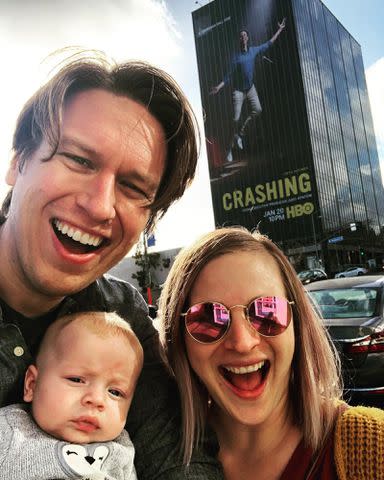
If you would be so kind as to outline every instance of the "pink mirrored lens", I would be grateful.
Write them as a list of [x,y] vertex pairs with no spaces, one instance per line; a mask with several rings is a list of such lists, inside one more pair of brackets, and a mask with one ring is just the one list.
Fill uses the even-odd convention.
[[260,297],[251,302],[248,308],[249,320],[252,325],[261,335],[268,336],[276,336],[283,332],[288,326],[291,320],[291,309],[287,299],[273,296],[271,297]]
[[230,316],[228,311],[222,304],[208,302],[206,303],[196,304],[189,309],[185,319],[185,324],[188,331],[194,339],[204,343],[210,343],[219,339],[225,334],[230,320]]

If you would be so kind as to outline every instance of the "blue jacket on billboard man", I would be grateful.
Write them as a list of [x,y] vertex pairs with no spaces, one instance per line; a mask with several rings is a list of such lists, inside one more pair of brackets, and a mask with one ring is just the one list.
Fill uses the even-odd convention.
[[[239,34],[240,46],[240,51],[234,54],[231,61],[230,69],[221,82],[212,88],[210,93],[214,95],[218,93],[224,86],[231,82],[233,90],[233,133],[226,157],[226,162],[233,162],[233,157],[232,150],[235,145],[242,150],[243,148],[243,137],[248,123],[255,117],[261,114],[262,109],[258,95],[253,81],[256,57],[264,53],[276,40],[285,27],[286,19],[284,18],[278,25],[278,29],[269,41],[257,46],[249,46],[249,33],[246,29],[242,29]],[[248,101],[251,107],[251,111],[242,124],[240,124],[240,117],[244,100]]]

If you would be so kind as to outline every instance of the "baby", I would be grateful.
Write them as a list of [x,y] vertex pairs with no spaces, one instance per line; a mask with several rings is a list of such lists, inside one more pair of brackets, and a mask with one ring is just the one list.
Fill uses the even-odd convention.
[[24,385],[24,401],[31,403],[31,407],[24,405],[11,405],[0,409],[0,460],[1,478],[16,480],[45,480],[75,478],[111,480],[125,479],[136,480],[133,445],[124,427],[136,384],[143,365],[143,352],[139,341],[128,324],[115,313],[93,312],[83,312],[58,318],[48,329],[42,341],[34,364],[27,368]]

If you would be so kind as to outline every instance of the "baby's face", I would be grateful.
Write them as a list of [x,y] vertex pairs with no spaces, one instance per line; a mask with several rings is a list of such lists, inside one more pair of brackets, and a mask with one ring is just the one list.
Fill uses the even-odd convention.
[[60,332],[53,348],[39,362],[39,368],[31,367],[26,376],[25,401],[32,401],[32,410],[34,419],[41,429],[55,437],[73,443],[87,443],[112,440],[118,436],[124,427],[128,411],[134,392],[135,384],[141,369],[141,360],[135,339],[129,339],[122,335],[101,337],[75,321],[68,325]]

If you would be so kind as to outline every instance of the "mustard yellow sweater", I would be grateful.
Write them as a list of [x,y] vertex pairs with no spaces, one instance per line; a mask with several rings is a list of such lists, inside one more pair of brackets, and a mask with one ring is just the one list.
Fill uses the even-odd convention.
[[339,417],[336,424],[335,435],[335,461],[339,480],[384,480],[384,410],[360,406],[347,408]]

